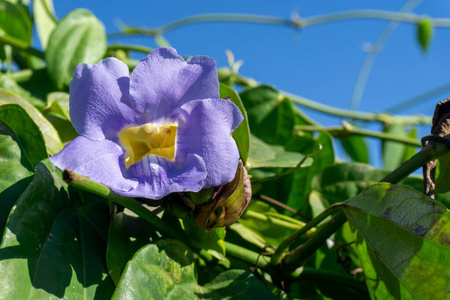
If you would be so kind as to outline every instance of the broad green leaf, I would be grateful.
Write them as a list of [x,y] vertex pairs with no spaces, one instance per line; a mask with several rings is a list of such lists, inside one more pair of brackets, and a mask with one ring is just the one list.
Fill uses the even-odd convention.
[[255,233],[265,241],[266,245],[279,245],[283,240],[302,227],[304,223],[281,214],[280,214],[268,204],[264,202],[256,200],[252,200],[244,213],[238,221],[241,224]]
[[152,241],[155,241],[158,237],[156,231],[145,221],[130,211],[126,209],[122,212],[115,213],[112,219],[109,230],[108,239],[108,245],[106,255],[106,259],[108,268],[108,272],[116,285],[118,282],[121,274],[127,263],[139,249]]
[[39,110],[43,109],[45,105],[43,100],[39,98],[32,95],[29,91],[25,89],[7,75],[3,75],[0,81],[0,87],[10,92],[15,94],[28,102],[33,106]]
[[63,143],[66,143],[71,141],[78,136],[78,134],[72,124],[70,120],[69,109],[69,94],[64,92],[53,92],[47,95],[47,105],[44,109],[43,112],[46,118],[47,118],[57,131]]
[[0,107],[5,104],[17,104],[21,106],[28,114],[34,122],[39,128],[44,138],[46,147],[49,154],[53,155],[60,151],[63,147],[62,143],[55,129],[49,121],[32,105],[23,99],[12,93],[3,89],[0,89]]
[[330,166],[324,169],[315,176],[312,181],[312,189],[319,193],[329,201],[329,204],[331,204],[343,201],[355,196],[371,184],[380,180],[388,173],[383,170],[377,169],[369,165],[360,163],[344,163]]
[[378,299],[447,299],[450,292],[450,239],[450,213],[442,203],[428,197],[409,187],[381,183],[377,183],[368,188],[359,195],[345,202],[341,206],[347,216],[348,220],[357,231],[356,243],[361,261],[367,278],[367,284],[372,293],[372,297]]
[[109,209],[105,200],[90,194],[80,192],[74,189],[69,189],[67,185],[62,179],[62,171],[53,166],[47,159],[37,165],[35,178],[17,201],[10,215],[0,248],[0,269],[9,271],[0,273],[0,289],[4,298],[9,299],[77,298],[92,299],[96,297],[109,299],[114,289],[114,285],[106,271],[105,259],[107,232],[109,218]]
[[[406,145],[405,148],[402,160],[402,162],[404,162],[412,157],[417,151],[418,146],[417,148],[417,146]],[[412,127],[409,132],[407,136],[410,138],[414,139],[418,139],[417,127]]]
[[34,168],[30,164],[25,157],[23,151],[20,147],[20,143],[14,133],[0,121],[0,170],[2,170],[0,173],[0,232],[3,233],[9,213],[17,199],[27,186],[31,180]]
[[317,138],[317,142],[323,147],[321,151],[313,156],[313,162],[311,166],[303,169],[296,170],[292,176],[292,183],[289,189],[289,193],[286,204],[291,207],[297,210],[303,210],[308,195],[311,190],[311,183],[314,177],[318,172],[334,163],[335,159],[333,141],[331,136],[325,132],[320,132]]
[[141,248],[127,265],[112,299],[273,299],[274,297],[260,281],[250,273],[242,270],[232,270],[221,273],[213,280],[202,287],[197,282],[193,253],[184,244],[177,240],[163,239]]
[[28,47],[31,43],[32,27],[32,23],[26,11],[22,5],[18,3],[13,3],[10,1],[4,0],[0,0],[0,36],[6,40],[10,40],[24,47]]
[[242,122],[234,131],[232,135],[238,145],[239,151],[241,158],[245,164],[248,158],[249,153],[250,141],[250,134],[247,113],[238,94],[230,87],[220,83],[220,97],[223,99],[230,96],[230,100],[238,107],[242,114],[244,118]]
[[351,157],[353,161],[358,162],[365,163],[369,163],[369,155],[367,145],[365,140],[363,137],[354,135],[350,135],[348,138],[344,139],[340,139],[340,142],[346,153]]
[[33,15],[36,26],[37,31],[41,45],[44,50],[46,49],[50,36],[57,24],[57,21],[55,17],[54,9],[52,0],[33,0]]
[[175,240],[164,239],[158,241],[154,244],[147,245],[138,251],[133,258],[127,265],[121,278],[112,299],[199,299],[196,295],[201,291],[197,283],[193,254],[189,248],[179,241]]
[[5,104],[0,106],[0,122],[7,126],[14,134],[23,151],[24,155],[28,161],[30,165],[34,167],[40,161],[48,157],[43,136],[39,128],[22,107],[16,104]]
[[58,117],[66,120],[70,121],[69,108],[69,94],[64,92],[54,92],[47,95],[47,105],[45,111]]
[[88,11],[79,9],[71,12],[59,22],[50,37],[46,53],[46,58],[49,74],[58,89],[61,89],[69,84],[72,78],[75,67],[80,63],[87,63],[91,64],[96,63],[103,57],[106,51],[106,39],[105,30],[103,24]]
[[427,52],[430,43],[433,36],[434,30],[434,26],[431,20],[427,17],[425,17],[420,20],[417,24],[417,38],[419,43],[421,47],[424,52]]
[[[233,224],[228,228],[230,229],[238,234],[241,238],[258,247],[262,249],[266,246],[266,241],[253,231],[242,224],[238,222]],[[228,236],[229,232],[227,232],[227,239],[228,241]]]
[[202,287],[202,292],[201,299],[215,299],[219,300],[224,299],[246,300],[249,299],[276,299],[276,297],[268,290],[264,284],[260,281],[251,273],[247,271],[234,269],[235,270],[229,270],[221,273],[212,281]]
[[[297,166],[305,157],[302,153],[286,151],[282,146],[271,145],[267,144],[257,137],[252,135],[251,138],[250,148],[248,160],[246,167],[249,169],[252,168],[293,168]],[[300,167],[305,167],[310,166],[313,160],[307,157]]]
[[[401,165],[405,150],[405,144],[400,143],[391,141],[382,141],[382,150],[383,168],[386,170],[393,170],[397,168],[397,167]],[[393,124],[388,126],[384,129],[384,133],[385,132],[399,136],[407,137],[408,136],[405,131],[404,125],[400,124]]]
[[247,112],[251,132],[266,143],[283,145],[292,137],[295,121],[295,114],[291,103],[287,98],[271,87],[267,86],[258,86],[258,87],[245,90],[240,94],[242,101]]

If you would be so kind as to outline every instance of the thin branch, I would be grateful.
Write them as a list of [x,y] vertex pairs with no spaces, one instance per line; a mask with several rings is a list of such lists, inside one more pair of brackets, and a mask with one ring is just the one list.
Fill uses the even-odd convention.
[[[355,19],[374,19],[410,23],[417,23],[421,21],[422,17],[414,14],[379,10],[366,10],[353,10],[297,19],[289,19],[270,16],[247,14],[203,14],[180,19],[156,28],[145,28],[129,26],[123,26],[123,30],[119,32],[108,34],[108,38],[117,38],[132,35],[141,35],[155,37],[182,27],[193,24],[217,22],[248,23],[253,23],[280,26],[291,27],[297,29],[322,24],[339,21]],[[434,27],[450,27],[450,19],[446,18],[429,18],[430,22],[432,22]]]
[[146,54],[148,54],[154,50],[155,49],[139,45],[118,44],[117,44],[113,44],[108,46],[108,50],[116,50],[133,51],[140,52]]
[[275,205],[284,209],[298,216],[307,221],[310,221],[311,219],[311,218],[305,215],[300,213],[296,210],[293,208],[289,206],[270,197],[260,194],[262,195],[258,195],[258,196],[260,199]]
[[394,114],[394,113],[398,113],[403,110],[419,104],[432,98],[437,97],[449,91],[450,91],[450,83],[445,83],[447,84],[442,85],[431,90],[425,92],[419,95],[418,95],[394,105],[384,110],[386,112]]
[[20,40],[10,36],[0,35],[0,43],[7,44],[11,46],[15,49],[32,55],[38,57],[36,58],[45,59],[45,53],[39,50],[32,47],[29,47],[27,44]]
[[423,146],[419,140],[403,136],[382,132],[368,130],[359,128],[352,125],[346,122],[343,122],[343,126],[324,127],[318,126],[296,126],[294,130],[301,131],[324,131],[330,133],[334,137],[340,138],[344,138],[352,135],[356,135],[360,136],[377,138],[382,140],[391,141],[402,143],[408,145],[420,147]]
[[[350,109],[354,110],[358,110],[361,102],[367,81],[376,57],[381,50],[388,39],[394,30],[398,27],[399,23],[398,21],[391,21],[386,27],[380,35],[376,41],[370,48],[366,56],[362,66],[355,85],[351,102]],[[403,6],[399,11],[403,13],[412,11],[415,7],[419,5],[423,0],[411,0]]]

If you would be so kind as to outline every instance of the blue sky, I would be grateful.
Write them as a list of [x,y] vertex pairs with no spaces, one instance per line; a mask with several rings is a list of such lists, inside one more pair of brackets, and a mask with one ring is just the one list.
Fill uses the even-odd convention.
[[[190,25],[167,33],[164,38],[183,55],[207,55],[216,59],[218,67],[227,64],[225,50],[230,49],[236,58],[245,61],[239,73],[283,90],[306,97],[319,102],[342,108],[349,108],[357,78],[366,55],[365,46],[375,42],[389,21],[367,20],[350,20],[319,25],[299,30],[285,27],[255,24],[213,23]],[[82,7],[91,10],[105,25],[108,33],[117,31],[116,23],[119,19],[126,24],[150,27],[157,27],[184,17],[207,13],[242,13],[267,15],[288,18],[294,13],[304,17],[355,9],[375,9],[398,11],[408,1],[334,1],[330,0],[316,1],[292,1],[230,0],[226,1],[212,0],[171,1],[117,0],[77,1],[59,0],[54,3],[57,16],[61,18],[73,9]],[[401,24],[391,35],[377,56],[368,80],[360,107],[364,111],[381,111],[395,104],[450,82],[450,28],[437,28],[428,53],[424,54],[418,45],[416,38],[416,27],[411,24]],[[409,1],[420,3],[413,11],[417,14],[443,18],[450,17],[450,1]],[[407,108],[401,113],[410,114],[419,113],[431,115],[436,102],[450,96],[450,91],[419,105]],[[151,38],[130,37],[109,42],[123,42],[157,47]],[[306,110],[326,126],[340,123],[339,118],[330,118]]]

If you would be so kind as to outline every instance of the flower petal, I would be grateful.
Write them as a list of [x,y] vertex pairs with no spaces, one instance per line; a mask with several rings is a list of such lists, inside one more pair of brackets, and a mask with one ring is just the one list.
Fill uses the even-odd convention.
[[121,147],[115,143],[109,140],[95,141],[90,140],[81,136],[75,139],[70,143],[61,151],[54,156],[50,157],[50,161],[60,169],[69,169],[77,173],[107,186],[120,194],[130,190],[137,186],[137,181],[133,180],[125,179],[122,174],[121,167],[119,164],[123,151]]
[[243,119],[243,117],[237,106],[230,101],[221,99],[206,99],[192,101],[182,106],[178,122],[176,159],[184,159],[185,156],[191,153],[199,155],[205,161],[207,173],[204,188],[222,185],[229,182],[234,178],[239,158],[239,154],[237,146],[231,134],[237,127]]
[[131,103],[136,110],[147,115],[146,122],[151,122],[160,118],[165,117],[175,109],[192,100],[211,98],[219,98],[219,86],[215,60],[206,56],[195,56],[186,62],[173,48],[159,48],[150,53],[146,58],[142,59],[134,70],[131,76],[130,91]]
[[76,67],[72,81],[70,85],[70,115],[72,123],[79,134],[93,140],[101,140],[108,136],[116,133],[125,125],[137,119],[136,113],[129,105],[129,71],[127,65],[115,58],[107,58],[94,65],[80,64]]
[[139,184],[135,189],[123,194],[130,197],[142,197],[154,199],[159,199],[173,192],[185,192],[189,191],[196,192],[202,189],[206,173],[206,169],[203,160],[198,156],[193,154],[187,155],[185,162],[172,162],[163,157],[151,154],[146,156],[128,169],[130,176],[139,178]]

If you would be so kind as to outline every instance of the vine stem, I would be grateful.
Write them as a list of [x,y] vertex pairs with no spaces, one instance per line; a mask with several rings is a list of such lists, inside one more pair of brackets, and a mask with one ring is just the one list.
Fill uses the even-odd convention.
[[90,179],[75,173],[67,169],[63,173],[63,180],[70,185],[80,189],[94,194],[109,200],[130,210],[153,226],[156,230],[169,237],[177,239],[187,244],[191,247],[197,250],[204,260],[211,261],[215,259],[206,250],[200,249],[191,243],[189,241],[184,234],[178,231],[162,220],[155,214],[133,199],[117,194],[112,191],[107,187]]
[[[381,50],[393,31],[398,27],[399,23],[398,21],[391,21],[386,27],[373,45],[372,44],[369,51],[368,51],[361,68],[354,88],[352,99],[350,105],[350,109],[354,110],[358,110],[362,99],[365,88],[367,82],[374,63],[377,56],[380,51]],[[399,11],[403,13],[409,13],[424,0],[409,0]]]
[[[413,23],[417,23],[421,21],[422,17],[414,14],[379,10],[361,9],[363,10],[352,10],[315,16],[295,19],[289,19],[277,17],[261,15],[243,14],[203,14],[180,19],[161,26],[156,28],[143,28],[128,26],[123,26],[123,31],[109,34],[108,38],[116,38],[131,35],[159,36],[166,33],[188,25],[203,23],[220,22],[252,23],[291,27],[297,29],[322,24],[339,21],[355,19],[375,19],[400,22]],[[432,22],[434,27],[450,27],[450,19],[444,18],[430,18],[430,22]]]
[[32,55],[36,57],[41,59],[45,59],[45,53],[39,50],[32,47],[30,47],[25,43],[22,41],[13,37],[3,35],[0,35],[0,43],[7,44],[13,47],[14,49],[19,50]]
[[[386,113],[371,113],[352,110],[342,109],[326,105],[316,101],[300,96],[284,91],[279,91],[281,95],[285,97],[293,103],[323,113],[334,116],[369,122],[378,122],[386,124],[402,124],[406,125],[411,124],[423,124],[427,125],[431,124],[431,116],[418,115],[402,116],[396,116]],[[241,76],[236,74],[236,84],[246,87],[256,87],[261,84],[254,79]],[[231,75],[231,71],[227,69],[221,68],[218,73],[220,78],[225,78]]]
[[383,140],[398,142],[404,144],[418,147],[422,146],[419,140],[411,138],[388,133],[382,132],[373,131],[359,128],[352,125],[344,121],[343,126],[324,127],[311,125],[301,126],[296,126],[294,130],[301,131],[324,131],[329,133],[333,136],[339,138],[344,138],[350,135],[356,135],[360,136],[377,138]]

